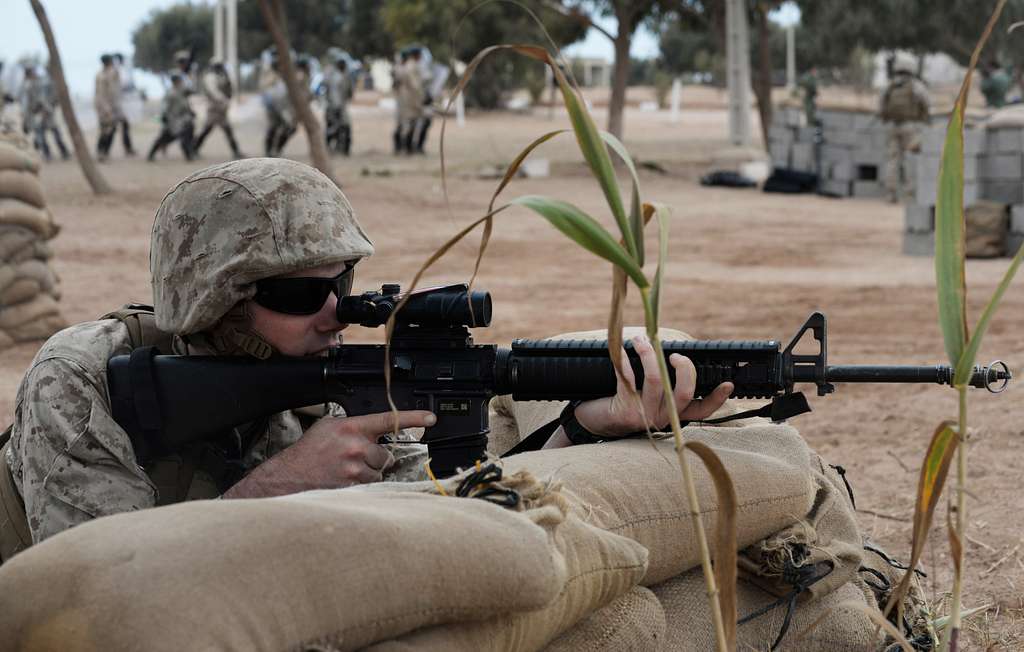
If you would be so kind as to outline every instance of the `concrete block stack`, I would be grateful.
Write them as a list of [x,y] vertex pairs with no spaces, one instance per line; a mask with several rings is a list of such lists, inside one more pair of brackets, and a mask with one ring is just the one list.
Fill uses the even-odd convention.
[[[1013,255],[1024,239],[1024,125],[1008,125],[995,128],[967,128],[964,133],[964,191],[963,198],[965,208],[986,200],[1010,206],[1009,230],[1006,243],[1006,255]],[[916,161],[916,186],[914,202],[905,207],[903,252],[912,255],[931,255],[934,250],[934,216],[938,177],[943,146],[946,134],[945,125],[936,125],[922,131],[921,149]]]
[[818,130],[802,124],[803,114],[801,110],[791,107],[780,107],[773,112],[773,122],[769,131],[769,152],[775,166],[805,172],[818,172],[821,176],[821,188],[823,192],[842,197],[880,197],[884,194],[881,182],[886,150],[886,131],[873,114],[856,110],[822,109],[817,114],[821,124],[820,139],[820,171],[816,162],[815,142]]
[[19,134],[0,134],[0,351],[18,342],[44,339],[66,326],[57,304],[60,294],[58,278],[49,264],[52,253],[47,241],[56,235],[58,228],[46,206],[38,176],[40,161],[27,140]]

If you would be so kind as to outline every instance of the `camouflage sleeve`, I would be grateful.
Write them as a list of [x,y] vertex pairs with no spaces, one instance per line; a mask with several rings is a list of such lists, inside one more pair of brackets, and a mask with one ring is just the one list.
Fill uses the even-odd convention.
[[20,433],[21,487],[33,541],[37,543],[80,523],[102,516],[155,506],[155,489],[144,472],[136,463],[128,435],[113,421],[106,396],[85,371],[74,362],[59,358],[40,361],[26,376],[24,399],[17,411],[16,420]]

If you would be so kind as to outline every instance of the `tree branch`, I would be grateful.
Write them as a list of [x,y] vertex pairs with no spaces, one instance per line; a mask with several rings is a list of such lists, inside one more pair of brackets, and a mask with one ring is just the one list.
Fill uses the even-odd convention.
[[598,24],[588,15],[578,8],[574,11],[566,7],[556,0],[544,0],[542,6],[548,9],[556,12],[565,17],[579,21],[594,29],[614,43],[617,37]]

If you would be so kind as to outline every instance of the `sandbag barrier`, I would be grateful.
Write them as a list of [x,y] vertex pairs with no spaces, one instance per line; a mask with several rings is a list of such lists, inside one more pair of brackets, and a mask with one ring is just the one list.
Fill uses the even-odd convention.
[[28,142],[18,134],[2,134],[0,138],[0,351],[20,342],[45,339],[67,325],[56,302],[60,297],[59,280],[49,263],[53,253],[47,242],[55,236],[59,229],[46,205],[42,186],[39,180],[40,160]]

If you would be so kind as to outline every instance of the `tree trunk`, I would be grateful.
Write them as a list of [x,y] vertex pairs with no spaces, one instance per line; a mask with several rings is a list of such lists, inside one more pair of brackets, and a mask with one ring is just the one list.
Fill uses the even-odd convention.
[[267,27],[275,43],[281,68],[280,72],[286,85],[290,101],[299,120],[303,125],[308,139],[310,155],[313,165],[322,172],[337,185],[341,187],[333,172],[320,124],[309,105],[309,93],[308,88],[300,86],[295,73],[295,69],[286,32],[286,19],[280,0],[259,0],[260,9]]
[[626,92],[631,62],[629,56],[632,33],[629,29],[629,25],[620,20],[617,35],[614,41],[615,58],[614,62],[611,93],[608,118],[608,131],[621,140],[623,136],[623,115],[625,106]]
[[761,124],[761,131],[765,149],[769,147],[769,130],[772,118],[771,92],[772,88],[772,69],[770,39],[770,33],[767,8],[759,4],[756,9],[759,39],[758,50],[758,73],[755,78],[754,88]]
[[49,73],[53,82],[64,120],[70,135],[79,165],[94,194],[110,194],[112,190],[99,169],[83,136],[72,105],[63,72],[62,62],[46,12],[39,0],[29,0],[44,36],[49,51]]

